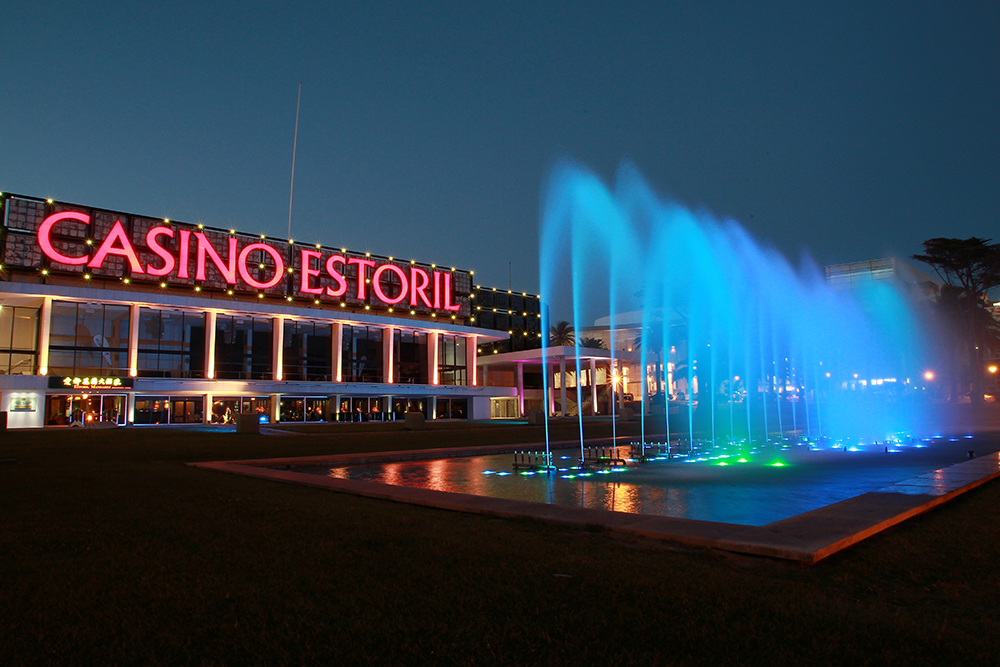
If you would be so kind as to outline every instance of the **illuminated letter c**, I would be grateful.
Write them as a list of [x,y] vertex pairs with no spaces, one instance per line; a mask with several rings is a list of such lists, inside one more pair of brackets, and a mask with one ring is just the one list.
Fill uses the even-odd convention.
[[60,221],[68,219],[76,220],[85,224],[90,224],[90,216],[82,213],[68,211],[51,215],[43,221],[38,230],[38,242],[44,254],[53,261],[65,264],[74,265],[86,264],[89,260],[88,256],[74,257],[69,257],[62,254],[53,248],[50,237],[52,227]]

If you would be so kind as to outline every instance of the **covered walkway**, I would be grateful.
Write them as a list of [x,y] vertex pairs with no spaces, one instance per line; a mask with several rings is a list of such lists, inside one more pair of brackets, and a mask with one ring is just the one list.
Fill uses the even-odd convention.
[[[576,348],[572,346],[558,346],[490,355],[478,356],[477,363],[483,386],[512,384],[516,389],[516,414],[493,415],[504,417],[519,417],[524,415],[531,404],[546,405],[550,416],[569,416],[575,414],[570,403],[577,398],[576,386],[579,380],[582,389],[581,396],[587,415],[612,414],[615,410],[614,401],[609,399],[610,394],[621,400],[619,391],[627,382],[630,367],[639,363],[638,353],[591,348]],[[525,387],[525,373],[547,374],[548,397],[543,396],[543,389]]]

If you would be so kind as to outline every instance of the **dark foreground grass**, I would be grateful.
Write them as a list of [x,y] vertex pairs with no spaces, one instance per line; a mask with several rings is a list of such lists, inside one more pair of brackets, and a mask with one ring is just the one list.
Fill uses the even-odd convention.
[[[531,521],[501,520],[403,505],[192,469],[185,461],[313,454],[536,440],[539,432],[528,426],[429,433],[370,432],[248,437],[233,434],[136,429],[6,434],[0,455],[18,462],[0,465],[0,664],[142,664],[146,665],[417,664],[504,665],[539,664],[997,664],[1000,645],[1000,484],[992,483],[810,568],[776,561],[614,538],[597,531],[574,531]],[[571,437],[574,425],[556,427],[555,437]]]

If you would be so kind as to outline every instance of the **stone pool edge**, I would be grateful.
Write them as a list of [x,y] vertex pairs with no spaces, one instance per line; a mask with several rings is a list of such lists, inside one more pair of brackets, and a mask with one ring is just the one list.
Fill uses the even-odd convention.
[[338,465],[379,461],[407,460],[476,455],[530,449],[529,445],[371,453],[331,456],[187,463],[188,466],[278,482],[301,484],[326,490],[441,509],[508,518],[528,518],[583,529],[598,527],[613,533],[813,564],[899,523],[931,509],[1000,476],[1000,452],[991,453],[764,526],[751,526],[671,517],[630,514],[594,509],[562,506],[390,485],[377,482],[330,478],[275,467],[323,464]]

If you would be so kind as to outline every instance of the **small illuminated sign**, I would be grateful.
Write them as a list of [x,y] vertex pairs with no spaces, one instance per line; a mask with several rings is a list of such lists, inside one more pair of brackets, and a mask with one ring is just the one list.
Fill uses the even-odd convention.
[[60,388],[67,389],[95,390],[108,389],[128,389],[133,387],[133,378],[129,377],[84,377],[50,376],[48,386],[51,390]]
[[36,399],[33,397],[15,397],[10,404],[10,410],[14,412],[32,412],[36,411]]

